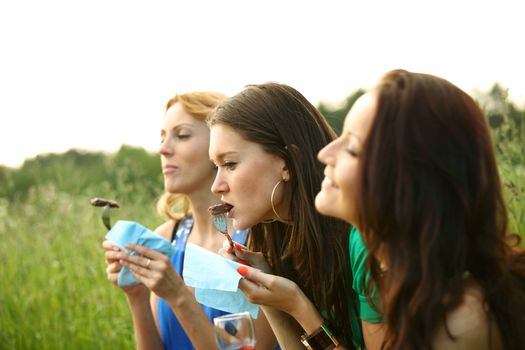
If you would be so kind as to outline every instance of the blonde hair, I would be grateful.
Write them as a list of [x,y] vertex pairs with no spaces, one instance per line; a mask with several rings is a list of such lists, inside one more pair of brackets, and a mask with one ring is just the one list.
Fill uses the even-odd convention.
[[[180,103],[184,110],[190,114],[195,118],[200,120],[205,121],[209,113],[211,113],[219,103],[228,97],[223,94],[215,92],[199,91],[201,92],[195,92],[183,94],[177,94],[168,101],[165,108],[166,111],[176,103]],[[178,221],[191,212],[191,206],[188,197],[184,194],[172,193],[165,191],[158,200],[156,206],[157,212],[166,219]]]

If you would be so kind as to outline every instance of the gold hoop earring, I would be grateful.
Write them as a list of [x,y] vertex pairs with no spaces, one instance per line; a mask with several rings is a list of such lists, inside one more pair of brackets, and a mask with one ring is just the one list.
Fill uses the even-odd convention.
[[285,223],[289,223],[289,221],[282,218],[280,216],[277,212],[274,205],[274,198],[275,192],[277,188],[283,181],[282,179],[278,181],[273,188],[270,199],[271,205],[273,212],[276,216],[278,220]]
[[[276,212],[273,202],[274,194],[277,187],[282,181],[283,180],[279,180],[273,188],[272,193],[271,191],[271,196],[270,200],[272,209],[275,215],[280,219],[281,219],[279,215]],[[270,219],[266,220],[263,220],[262,223],[267,224],[277,221],[277,219]]]

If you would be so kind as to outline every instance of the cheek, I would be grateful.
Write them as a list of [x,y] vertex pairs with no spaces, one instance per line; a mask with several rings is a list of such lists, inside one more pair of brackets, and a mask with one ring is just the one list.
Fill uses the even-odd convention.
[[357,172],[355,167],[348,164],[347,165],[338,167],[336,171],[336,180],[340,188],[343,201],[347,202],[351,202],[355,201],[356,194],[357,180]]
[[181,148],[179,152],[180,157],[183,157],[186,161],[193,162],[198,162],[198,164],[204,163],[205,164],[212,164],[209,159],[208,150],[207,144],[205,144],[196,139],[195,142],[185,145],[188,147]]

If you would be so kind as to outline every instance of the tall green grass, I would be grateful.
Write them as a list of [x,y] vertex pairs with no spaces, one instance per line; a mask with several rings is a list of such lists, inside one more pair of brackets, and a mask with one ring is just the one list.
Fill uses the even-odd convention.
[[[0,201],[0,349],[129,349],[134,347],[132,324],[124,294],[106,280],[103,250],[101,246],[106,231],[100,219],[100,208],[91,207],[89,202],[90,196],[72,196],[66,193],[60,193],[53,185],[31,190],[27,200],[10,203],[5,200]],[[99,193],[92,191],[93,196],[104,196],[118,199],[123,209],[111,210],[115,221],[119,218],[139,221],[152,229],[160,222],[153,210],[154,202],[138,194],[123,197],[98,189]]]

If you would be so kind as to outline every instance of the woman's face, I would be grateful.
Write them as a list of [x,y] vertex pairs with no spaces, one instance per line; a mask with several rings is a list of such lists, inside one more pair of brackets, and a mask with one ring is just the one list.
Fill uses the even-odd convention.
[[[209,157],[218,167],[217,174],[212,186],[212,192],[221,195],[221,200],[233,206],[227,216],[233,219],[233,225],[235,229],[247,229],[264,220],[277,219],[272,209],[270,200],[272,191],[277,182],[282,179],[289,180],[289,175],[283,159],[275,155],[265,152],[260,144],[248,141],[232,128],[228,126],[218,124],[211,127]],[[281,217],[287,217],[287,204],[283,196],[285,184],[281,183],[276,189],[274,197],[274,205]]]
[[165,189],[171,193],[179,193],[188,195],[199,190],[207,190],[208,192],[215,175],[215,170],[213,165],[209,160],[208,156],[209,138],[209,129],[205,122],[194,117],[183,109],[181,103],[175,103],[166,112],[163,125],[161,131],[161,143],[159,151],[161,158]]
[[318,157],[320,161],[326,165],[324,173],[325,177],[323,181],[321,190],[316,197],[315,204],[318,211],[323,214],[341,219],[355,225],[357,224],[356,204],[358,180],[358,168],[360,164],[360,154],[363,144],[369,132],[373,119],[376,107],[376,96],[372,93],[367,93],[358,99],[349,112],[345,119],[342,135],[329,144],[320,151]]

